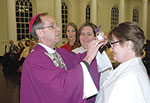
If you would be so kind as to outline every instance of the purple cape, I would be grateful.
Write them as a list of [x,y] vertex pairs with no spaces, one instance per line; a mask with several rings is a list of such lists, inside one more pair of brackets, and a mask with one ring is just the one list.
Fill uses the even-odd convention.
[[[82,68],[80,64],[85,55],[86,54],[79,54],[77,55],[73,53],[67,52],[66,50],[57,48],[57,51],[62,57],[65,63],[68,70],[69,71],[65,71],[64,69],[57,67],[54,65],[52,60],[45,54],[46,50],[41,46],[37,44],[33,52],[31,52],[24,62],[21,79],[21,88],[20,99],[20,103],[82,103],[86,100],[83,100],[83,75]],[[99,76],[96,77],[92,77],[97,88],[99,88],[98,84],[99,82]],[[92,68],[90,73],[93,74],[93,73],[98,75],[98,73],[94,73],[93,68]],[[94,61],[91,66],[93,66],[98,65]]]

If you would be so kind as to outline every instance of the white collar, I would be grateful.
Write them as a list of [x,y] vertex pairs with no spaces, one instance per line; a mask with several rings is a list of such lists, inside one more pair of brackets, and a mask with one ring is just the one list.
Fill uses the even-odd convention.
[[44,44],[40,43],[37,43],[47,50],[48,53],[55,53],[56,51],[57,50],[53,50],[53,49],[49,47]]

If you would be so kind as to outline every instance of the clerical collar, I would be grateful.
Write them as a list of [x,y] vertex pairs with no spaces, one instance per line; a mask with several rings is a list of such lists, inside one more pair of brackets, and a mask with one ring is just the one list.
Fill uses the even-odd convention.
[[48,53],[55,53],[56,51],[55,47],[54,49],[53,49],[41,43],[37,43],[47,50]]

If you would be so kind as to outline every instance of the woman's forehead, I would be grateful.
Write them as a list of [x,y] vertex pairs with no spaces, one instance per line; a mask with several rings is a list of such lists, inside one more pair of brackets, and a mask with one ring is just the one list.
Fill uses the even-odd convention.
[[71,25],[69,25],[68,24],[67,29],[71,29],[69,28],[73,29],[75,28]]

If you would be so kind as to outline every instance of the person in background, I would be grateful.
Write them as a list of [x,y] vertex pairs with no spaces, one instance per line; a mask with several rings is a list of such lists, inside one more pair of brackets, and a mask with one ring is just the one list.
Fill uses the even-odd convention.
[[145,62],[149,62],[150,64],[150,40],[146,40],[146,44],[144,45],[144,49],[146,53],[145,56],[144,60]]
[[144,60],[146,56],[146,52],[145,52],[144,48],[142,49],[141,58]]
[[98,95],[97,96],[96,103],[150,103],[150,81],[145,67],[142,61],[141,57],[141,53],[143,48],[145,37],[144,33],[142,30],[136,23],[132,22],[123,22],[111,30],[108,35],[108,40],[111,45],[111,48],[114,54],[114,60],[115,60],[121,63],[120,64],[107,78],[104,82]]
[[82,53],[86,51],[88,47],[88,45],[91,41],[95,39],[96,35],[95,31],[97,28],[97,26],[95,24],[91,23],[84,23],[84,25],[83,23],[79,29],[79,41],[80,39],[81,46],[77,48],[72,50],[73,52],[78,53]]
[[31,20],[29,26],[32,35],[38,43],[36,44],[34,48],[26,58],[23,66],[21,78],[21,84],[20,103],[83,103],[85,99],[90,97],[96,94],[97,90],[93,81],[88,71],[89,68],[95,67],[96,64],[97,66],[96,60],[94,59],[99,47],[105,42],[102,40],[93,40],[88,46],[88,48],[87,53],[79,54],[72,53],[68,51],[63,48],[56,48],[56,44],[61,41],[60,40],[60,29],[57,24],[54,18],[50,16],[49,17],[47,13],[42,13],[35,15]]
[[144,48],[145,53],[145,57],[144,57],[143,61],[147,69],[147,71],[150,78],[150,39],[149,41],[147,38],[146,43],[143,48]]
[[[21,54],[25,48],[24,44],[20,41],[18,43],[19,50],[17,56],[16,54],[17,58],[17,61],[16,59],[17,67],[16,65],[17,71],[17,72],[20,71],[20,67],[23,62],[24,61],[18,61],[18,59],[19,59]],[[22,63],[21,64],[21,62],[22,62]]]
[[8,42],[10,43],[9,52],[7,53],[12,54],[17,54],[19,49],[18,48],[14,43],[14,42],[15,41],[11,40]]
[[21,54],[25,48],[23,43],[21,41],[19,42],[18,43],[19,49],[18,54],[19,58]]
[[30,52],[34,49],[35,45],[35,44],[32,40],[30,43],[30,48],[29,52]]
[[22,65],[26,57],[29,55],[30,51],[30,40],[26,40],[25,43],[26,47],[25,48],[21,54],[18,60],[20,65]]
[[71,50],[74,49],[80,46],[80,44],[78,38],[78,30],[77,25],[71,22],[69,23],[68,23],[67,27],[66,25],[65,33],[67,36],[68,42],[60,47],[60,48],[64,48],[69,51],[73,51]]
[[16,73],[18,66],[18,62],[17,64],[18,55],[17,57],[18,53],[19,49],[18,49],[17,45],[15,45],[13,40],[10,40],[9,43],[10,43],[9,52],[8,51],[5,55],[4,53],[2,65],[3,65],[3,72],[6,73]]
[[[79,35],[81,46],[77,48],[72,50],[72,52],[74,52],[78,54],[78,53],[82,53],[86,51],[87,51],[89,43],[92,41],[96,39],[96,32],[95,32],[97,28],[97,26],[95,24],[88,22],[87,23],[83,23],[79,29]],[[106,75],[108,75],[108,73],[113,69],[107,69],[112,67],[112,65],[108,66],[107,64],[107,68],[105,65],[106,68],[102,71],[101,69],[101,72],[99,71],[100,67],[99,65],[96,65],[95,68],[90,68],[90,74],[98,90],[99,90],[104,80]],[[93,96],[93,97],[87,100],[86,103],[94,103],[96,98],[96,96]],[[98,57],[100,54],[99,52],[97,55],[97,60],[98,63],[103,63],[100,61],[99,60],[103,59],[100,57]]]

